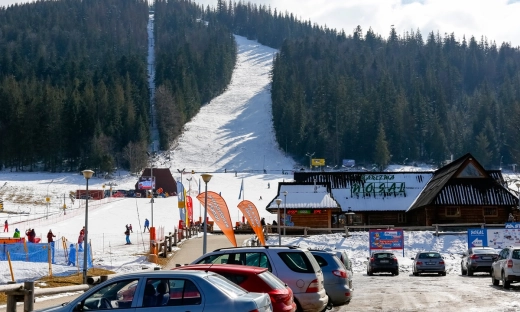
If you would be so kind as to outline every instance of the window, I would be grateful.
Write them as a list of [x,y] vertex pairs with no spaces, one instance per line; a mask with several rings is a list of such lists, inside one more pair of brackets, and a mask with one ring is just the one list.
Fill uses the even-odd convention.
[[353,222],[352,220],[353,224],[359,224],[363,223],[363,220],[362,215],[357,214],[352,216],[351,215]]
[[498,213],[497,208],[493,207],[485,207],[484,206],[483,211],[484,216],[490,216],[494,217],[498,216]]
[[94,310],[117,309],[130,308],[133,301],[136,288],[139,280],[133,279],[129,280],[125,280],[112,283],[100,289],[81,302],[82,310]]
[[328,264],[324,258],[318,255],[314,254],[313,255],[314,257],[318,263],[320,267],[324,267],[328,265]]
[[312,265],[304,252],[280,252],[278,254],[283,261],[292,271],[302,273],[315,273]]
[[446,207],[445,214],[448,217],[460,217],[460,208],[458,207]]
[[469,163],[460,173],[458,176],[460,178],[467,178],[484,177],[482,173],[471,163]]
[[178,279],[148,279],[146,283],[145,290],[142,303],[142,307],[178,306],[195,305],[201,305],[201,295],[194,283],[190,280]]
[[249,266],[256,266],[266,268],[268,268],[270,272],[272,272],[272,268],[266,254],[262,252],[252,252],[248,253],[245,253],[245,264]]
[[406,214],[404,213],[398,213],[398,223],[405,223],[406,221]]

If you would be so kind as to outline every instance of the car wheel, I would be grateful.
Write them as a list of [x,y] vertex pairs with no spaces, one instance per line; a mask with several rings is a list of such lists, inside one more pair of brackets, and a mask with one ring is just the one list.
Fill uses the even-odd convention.
[[442,271],[442,276],[446,276],[447,272],[445,270],[443,273]]
[[474,273],[469,267],[467,270],[467,276],[473,276],[473,272]]
[[394,274],[397,276],[399,275],[399,270],[397,270],[399,269],[395,270]]
[[413,273],[414,276],[418,276],[418,273],[417,272],[413,272]]
[[510,284],[511,282],[506,280],[506,278],[504,272],[502,272],[502,285],[504,289],[508,289],[510,288]]
[[499,286],[500,282],[498,279],[496,279],[493,271],[491,271],[490,275],[491,273],[491,275],[492,284],[495,286]]
[[366,273],[370,276],[373,276],[373,272],[369,271]]
[[462,264],[461,265],[461,273],[462,275],[466,275],[467,274],[467,270],[464,270]]

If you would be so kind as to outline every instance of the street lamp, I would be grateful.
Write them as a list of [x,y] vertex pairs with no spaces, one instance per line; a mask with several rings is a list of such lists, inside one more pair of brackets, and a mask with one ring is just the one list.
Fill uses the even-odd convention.
[[287,193],[289,192],[285,191],[283,192],[284,196],[284,237],[286,234],[286,224],[287,226],[286,222],[287,218],[286,211],[286,201]]
[[84,252],[83,273],[83,284],[87,284],[87,279],[88,247],[88,208],[89,196],[88,185],[89,179],[93,176],[94,172],[95,171],[89,170],[83,170],[82,173],[84,177],[86,180],[86,198],[85,219],[85,227],[84,246],[85,244]]
[[312,154],[308,152],[307,154],[306,152],[306,156],[308,156],[310,160],[310,170],[312,170],[312,157],[314,156],[315,152],[312,153]]
[[207,198],[207,185],[210,181],[212,177],[212,175],[208,174],[202,174],[201,176],[205,184],[205,208],[204,215],[203,242],[203,254],[206,254],[207,246],[207,205],[208,207]]
[[278,198],[275,201],[278,207],[277,216],[278,216],[278,220],[277,229],[279,241],[279,246],[281,246],[281,239],[280,224],[281,220],[280,213],[280,205],[282,200]]

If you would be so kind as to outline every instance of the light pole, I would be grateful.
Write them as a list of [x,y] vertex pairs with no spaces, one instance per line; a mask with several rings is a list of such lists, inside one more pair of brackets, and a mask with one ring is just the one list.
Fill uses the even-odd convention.
[[312,154],[308,152],[307,154],[306,152],[306,156],[308,156],[310,160],[310,170],[312,170],[312,157],[314,156],[315,152],[312,153]]
[[203,180],[205,183],[205,203],[204,218],[203,223],[204,221],[203,236],[203,254],[206,254],[207,246],[207,205],[208,207],[207,198],[208,198],[207,193],[207,185],[213,176],[209,174],[202,174],[201,176]]
[[287,193],[289,192],[285,191],[283,192],[284,196],[284,237],[286,234],[286,222],[287,218],[286,211],[286,201]]
[[83,170],[82,173],[83,175],[86,180],[86,197],[85,218],[85,223],[84,244],[85,245],[84,252],[83,273],[83,284],[87,284],[87,270],[88,266],[87,262],[88,258],[88,208],[89,196],[88,185],[89,179],[93,176],[94,172],[95,171],[89,170]]
[[150,200],[151,206],[151,225],[152,229],[154,227],[153,216],[153,212],[154,194],[154,189],[155,183],[154,185],[153,168],[153,161],[154,154],[153,150],[151,155],[148,151],[147,154],[150,158],[151,174],[151,202]]
[[278,220],[277,229],[279,241],[279,246],[281,246],[281,239],[280,224],[281,220],[280,215],[280,209],[281,199],[277,198],[275,201],[278,207],[278,214],[277,212]]

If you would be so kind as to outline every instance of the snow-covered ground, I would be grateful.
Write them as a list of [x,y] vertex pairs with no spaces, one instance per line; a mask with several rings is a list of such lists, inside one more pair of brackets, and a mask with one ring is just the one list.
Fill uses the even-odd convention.
[[[276,218],[264,209],[277,194],[278,182],[292,180],[292,175],[282,175],[281,170],[294,169],[296,164],[278,148],[274,138],[271,119],[268,72],[270,68],[274,50],[241,37],[236,37],[239,49],[237,66],[231,84],[226,92],[206,105],[196,117],[185,126],[185,131],[173,149],[159,154],[155,159],[154,167],[170,167],[175,179],[181,177],[176,169],[185,169],[182,179],[185,186],[193,197],[199,192],[200,173],[209,172],[214,175],[208,185],[208,190],[220,193],[227,203],[233,224],[242,218],[237,206],[241,200],[248,199],[257,206],[260,216],[270,223]],[[63,236],[69,242],[75,243],[85,220],[85,200],[76,200],[73,205],[68,196],[69,192],[85,188],[86,182],[80,172],[70,173],[12,172],[6,169],[0,172],[0,196],[4,201],[4,213],[0,213],[0,225],[7,219],[10,225],[8,234],[0,232],[0,237],[11,237],[16,227],[23,233],[28,228],[35,228],[38,237],[45,241],[46,234],[51,228],[59,242]],[[170,233],[178,223],[180,215],[176,197],[156,198],[153,207],[148,198],[113,198],[89,201],[89,238],[92,243],[95,266],[122,272],[138,270],[150,264],[144,255],[148,245],[148,233],[142,234],[144,219],[148,218],[156,226]],[[438,250],[445,256],[449,272],[458,272],[460,262],[460,253],[468,247],[465,235],[442,235],[437,237],[431,232],[405,232],[405,244],[404,257],[400,251],[396,251],[403,272],[410,272],[411,257],[419,250]],[[353,232],[351,237],[346,238],[339,234],[319,235],[307,237],[284,237],[282,243],[313,247],[326,247],[346,249],[354,262],[354,272],[365,272],[368,253],[368,232]],[[138,177],[117,171],[111,179],[93,177],[89,182],[89,190],[109,189],[109,182],[114,189],[133,189]],[[47,263],[13,262],[15,281],[32,280],[48,274]],[[56,263],[52,269],[55,275],[76,272],[78,268],[66,267],[61,243],[57,243]],[[11,279],[6,261],[0,263],[0,284],[4,284]],[[132,224],[135,232],[131,236],[132,245],[125,245],[124,231],[126,224]],[[197,221],[203,211],[196,199],[194,205],[194,217]],[[425,170],[432,169],[425,166],[419,168],[396,166],[390,170]],[[277,236],[271,236],[267,244],[278,244]],[[240,185],[244,180],[244,192],[239,200]],[[49,210],[45,201],[46,196],[50,198]],[[65,203],[67,207],[65,214],[63,208]]]

